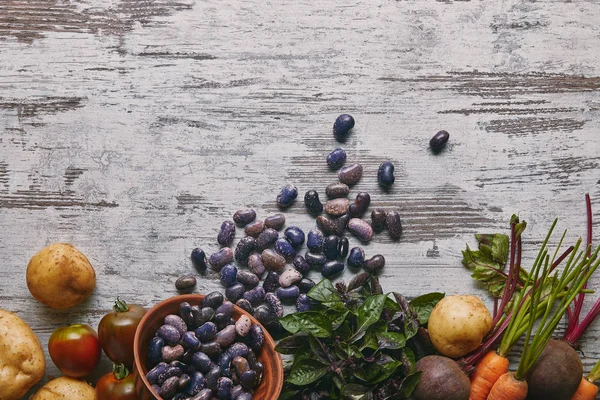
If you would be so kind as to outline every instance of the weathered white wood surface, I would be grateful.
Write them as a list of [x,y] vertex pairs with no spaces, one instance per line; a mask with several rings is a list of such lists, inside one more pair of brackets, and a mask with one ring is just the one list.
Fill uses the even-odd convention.
[[[365,177],[352,191],[370,191],[374,205],[401,211],[405,229],[404,238],[395,244],[382,234],[366,247],[369,254],[383,253],[388,261],[382,277],[383,289],[412,296],[431,291],[482,293],[460,264],[460,251],[476,232],[505,230],[512,212],[530,222],[526,234],[526,258],[529,262],[553,218],[559,217],[572,242],[585,232],[584,192],[589,192],[600,216],[600,4],[596,1],[467,1],[349,1],[135,0],[0,0],[0,307],[16,312],[31,325],[45,346],[52,331],[65,323],[97,324],[117,295],[148,307],[176,293],[172,282],[180,275],[192,271],[188,256],[194,246],[215,251],[217,227],[238,208],[254,207],[262,218],[277,210],[274,199],[283,183],[295,183],[302,194],[313,187],[321,191],[337,178],[325,165],[325,155],[338,145],[330,132],[334,118],[342,112],[353,113],[358,123],[345,147],[349,159],[365,165]],[[48,243],[70,241],[92,260],[99,278],[96,292],[86,303],[65,311],[52,310],[34,301],[24,282],[28,259]],[[376,185],[376,168],[384,159],[395,162],[397,181],[390,193],[383,193]],[[599,323],[584,339],[585,369],[600,357]],[[440,128],[451,132],[450,145],[437,157],[428,151],[428,139]],[[288,221],[307,230],[314,225],[299,200],[288,212]],[[220,288],[213,275],[199,279],[198,291],[205,292]],[[59,375],[48,356],[47,376]],[[92,380],[109,370],[106,358]],[[600,217],[596,217],[595,240],[600,240]]]

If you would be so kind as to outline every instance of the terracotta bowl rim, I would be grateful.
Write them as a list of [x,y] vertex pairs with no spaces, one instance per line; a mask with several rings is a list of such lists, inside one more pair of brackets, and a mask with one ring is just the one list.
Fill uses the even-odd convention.
[[[137,371],[137,373],[147,389],[158,399],[163,398],[155,392],[143,372],[147,367],[141,362],[138,349],[141,339],[143,328],[148,322],[150,316],[159,312],[167,304],[177,301],[182,302],[192,300],[196,301],[198,300],[202,301],[206,295],[197,293],[193,294],[188,294],[176,295],[161,301],[157,303],[144,315],[139,324],[134,337],[134,367]],[[249,313],[234,304],[234,309],[241,314],[248,316],[253,324],[257,324],[263,328],[265,339],[265,343],[267,352],[266,357],[275,357],[277,362],[275,363],[277,372],[276,389],[277,396],[279,396],[283,388],[284,378],[283,364],[281,356],[274,348],[276,344],[274,340],[264,326]]]

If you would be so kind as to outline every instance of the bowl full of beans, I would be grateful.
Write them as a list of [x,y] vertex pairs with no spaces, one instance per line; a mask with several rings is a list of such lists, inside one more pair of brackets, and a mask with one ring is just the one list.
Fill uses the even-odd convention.
[[225,299],[219,291],[205,295],[199,294],[178,295],[158,303],[144,316],[137,329],[134,344],[134,370],[138,399],[191,400],[231,399],[246,400],[256,399],[267,400],[276,400],[282,390],[284,373],[281,357],[274,349],[275,343],[267,331],[252,315]]

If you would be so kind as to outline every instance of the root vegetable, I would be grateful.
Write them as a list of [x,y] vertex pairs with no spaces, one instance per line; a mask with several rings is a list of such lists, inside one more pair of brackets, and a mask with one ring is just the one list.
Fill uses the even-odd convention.
[[419,360],[416,365],[416,370],[422,372],[420,381],[413,394],[414,400],[468,400],[471,389],[469,379],[462,371],[456,362],[449,357],[435,356],[427,356]]
[[446,296],[435,306],[430,316],[428,324],[429,334],[434,347],[442,354],[448,357],[458,358],[476,349],[481,343],[483,338],[491,328],[492,316],[483,303],[479,298],[471,295]]

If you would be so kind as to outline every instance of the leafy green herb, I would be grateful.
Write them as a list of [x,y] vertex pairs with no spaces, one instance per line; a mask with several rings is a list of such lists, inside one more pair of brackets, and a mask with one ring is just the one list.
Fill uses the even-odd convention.
[[464,266],[473,271],[472,277],[487,286],[492,295],[499,298],[502,295],[507,277],[507,275],[504,271],[508,255],[509,245],[509,239],[507,235],[501,234],[475,234],[478,244],[479,250],[472,250],[469,246],[462,252],[463,256],[462,262]]
[[429,317],[432,311],[435,306],[445,295],[444,293],[440,293],[434,292],[417,297],[410,301],[409,305],[412,310],[416,312],[420,323],[424,325],[428,322]]

